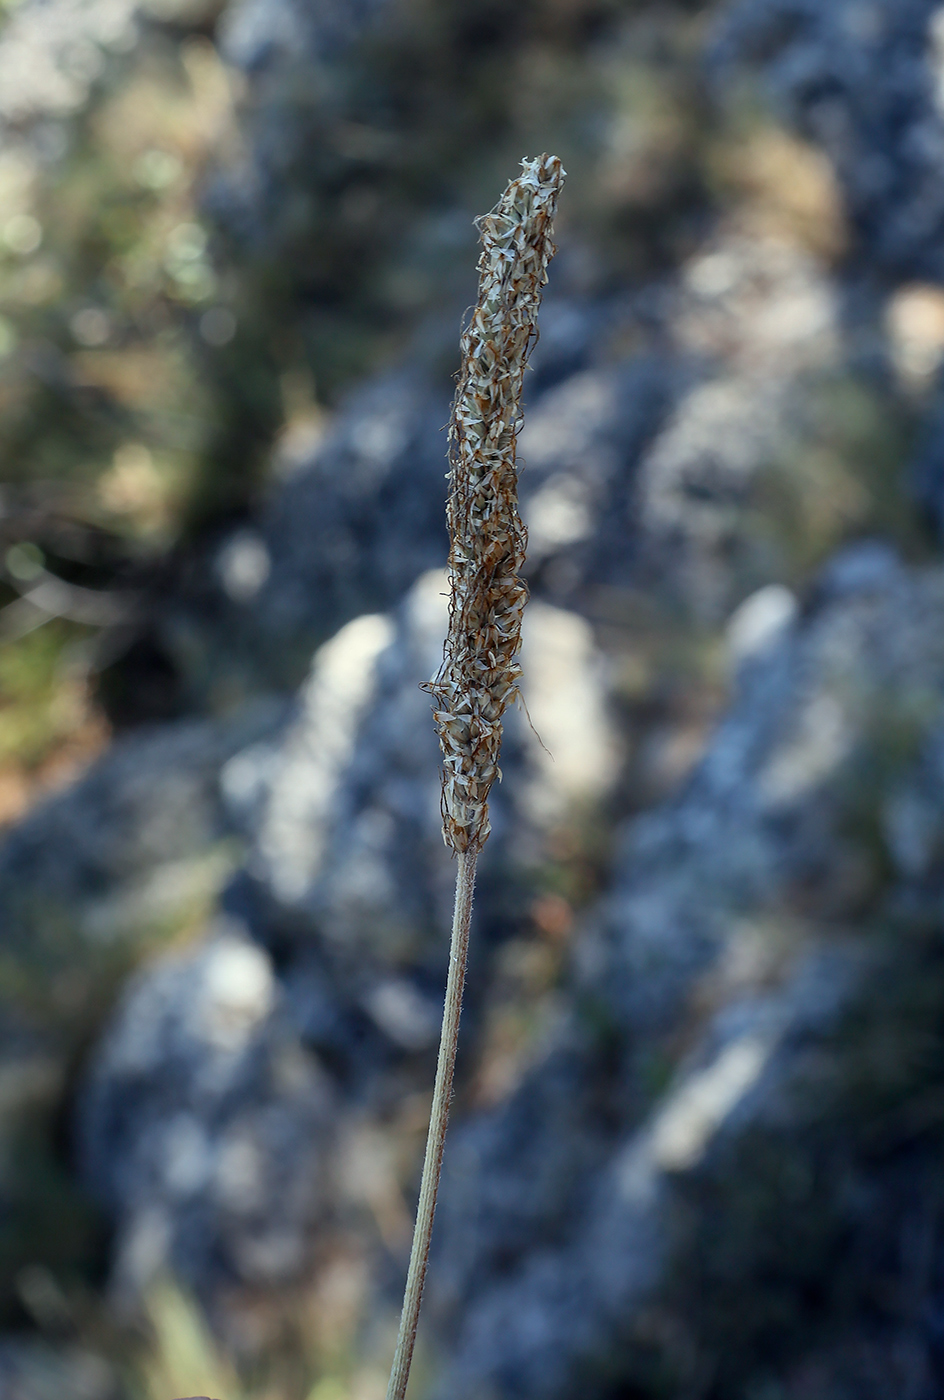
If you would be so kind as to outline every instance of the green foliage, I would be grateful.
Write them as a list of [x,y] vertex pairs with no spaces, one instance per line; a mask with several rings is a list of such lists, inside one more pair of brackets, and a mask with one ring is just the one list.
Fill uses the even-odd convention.
[[[210,144],[229,111],[227,82],[210,44],[195,37],[178,44],[156,38],[137,56],[119,63],[93,102],[64,134],[65,148],[49,172],[38,165],[26,148],[12,148],[0,162],[0,216],[5,234],[0,280],[5,355],[0,370],[0,471],[6,480],[25,483],[67,482],[79,493],[80,514],[171,544],[187,514],[205,494],[207,462],[219,445],[220,424],[232,418],[235,401],[221,412],[224,379],[240,361],[238,326],[210,262],[209,237],[195,204],[196,184]],[[274,429],[273,412],[256,390],[257,373],[242,384],[244,442],[238,466],[244,470]],[[248,488],[245,478],[229,483],[224,494],[230,503]],[[268,415],[265,428],[248,423],[260,414]]]
[[69,650],[83,629],[59,621],[0,648],[0,769],[13,762],[29,768],[41,761],[55,744],[74,733],[83,707],[83,688],[81,676],[69,675]]
[[133,1368],[132,1391],[135,1400],[165,1400],[169,1397],[193,1393],[224,1397],[228,1400],[256,1400],[238,1382],[231,1366],[221,1353],[197,1304],[168,1279],[151,1290],[148,1302],[148,1320],[151,1336],[150,1343],[141,1349],[141,1358]]

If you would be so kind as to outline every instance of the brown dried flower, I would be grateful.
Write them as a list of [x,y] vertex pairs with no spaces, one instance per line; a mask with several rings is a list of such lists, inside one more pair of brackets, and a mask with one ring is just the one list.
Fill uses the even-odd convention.
[[565,172],[557,156],[522,161],[523,174],[511,182],[493,211],[479,220],[482,246],[478,300],[461,342],[462,362],[449,431],[451,489],[446,511],[450,535],[450,617],[442,667],[428,688],[438,703],[434,713],[444,757],[442,809],[445,843],[458,853],[479,852],[489,833],[487,798],[498,769],[504,710],[518,694],[520,633],[527,588],[518,575],[525,558],[526,530],[518,514],[516,446],[524,372],[537,335],[537,320],[548,263],[554,253],[552,222]]

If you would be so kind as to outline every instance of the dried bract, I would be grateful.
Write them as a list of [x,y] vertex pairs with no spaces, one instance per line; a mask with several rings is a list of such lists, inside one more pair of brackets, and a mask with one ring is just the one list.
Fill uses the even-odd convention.
[[438,704],[434,711],[444,757],[442,810],[445,843],[459,853],[480,851],[489,833],[487,797],[498,770],[504,710],[518,694],[520,633],[527,588],[518,575],[525,558],[526,530],[518,514],[516,446],[524,372],[537,334],[537,319],[548,263],[553,254],[552,221],[565,172],[558,157],[522,161],[523,174],[511,182],[493,211],[479,220],[482,246],[478,300],[461,342],[462,362],[450,426],[450,494],[446,511],[450,535],[450,618],[442,668],[428,687]]

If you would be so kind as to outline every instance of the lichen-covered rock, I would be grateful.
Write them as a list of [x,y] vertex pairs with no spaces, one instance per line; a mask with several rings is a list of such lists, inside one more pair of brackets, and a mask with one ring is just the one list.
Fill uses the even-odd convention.
[[[910,1365],[922,1379],[913,1393],[931,1396],[938,1381],[936,1184],[944,1141],[936,1103],[944,1064],[934,1026],[944,1000],[939,928],[944,817],[940,778],[944,741],[944,575],[910,572],[879,546],[864,546],[834,561],[805,616],[770,627],[742,659],[738,695],[691,781],[675,801],[636,822],[624,835],[613,892],[576,946],[576,990],[556,1046],[503,1106],[456,1132],[450,1147],[429,1295],[449,1359],[437,1395],[604,1396],[621,1384],[652,1396],[712,1380],[713,1393],[726,1398],[768,1385],[789,1396],[896,1393]],[[895,1232],[925,1229],[929,1264],[918,1280],[912,1253],[896,1253]],[[885,1268],[891,1289],[912,1289],[908,1313],[874,1296],[875,1268]]]

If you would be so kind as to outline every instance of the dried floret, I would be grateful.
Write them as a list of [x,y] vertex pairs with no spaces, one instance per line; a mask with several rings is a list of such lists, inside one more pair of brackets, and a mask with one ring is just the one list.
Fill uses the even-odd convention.
[[522,161],[523,174],[511,182],[493,211],[479,220],[482,246],[478,300],[461,340],[462,362],[449,430],[450,486],[447,514],[450,537],[450,617],[442,667],[428,687],[438,704],[434,711],[444,757],[442,810],[444,839],[456,852],[479,852],[489,833],[488,794],[498,772],[503,713],[518,694],[521,620],[528,593],[520,574],[526,551],[526,531],[518,513],[516,447],[524,373],[537,335],[537,319],[549,260],[553,256],[552,223],[565,172],[558,157]]

